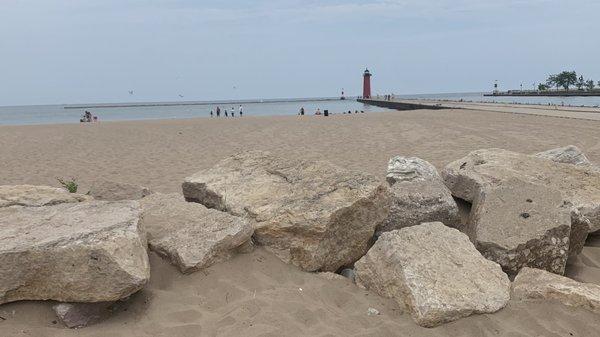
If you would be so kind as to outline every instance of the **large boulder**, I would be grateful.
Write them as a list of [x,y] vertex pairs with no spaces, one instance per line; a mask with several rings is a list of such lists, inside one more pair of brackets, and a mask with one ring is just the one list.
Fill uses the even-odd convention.
[[0,186],[0,208],[4,207],[15,206],[35,207],[55,205],[65,203],[75,203],[90,200],[92,199],[88,196],[74,193],[70,193],[65,189],[46,186],[20,185],[10,186],[11,185]]
[[145,187],[132,184],[105,180],[95,180],[92,184],[88,193],[91,196],[95,199],[109,201],[132,200],[139,200],[153,193]]
[[[497,186],[489,186],[481,189],[473,205],[466,232],[479,250],[485,257],[500,264],[506,273],[516,275],[521,268],[525,266],[545,269],[554,273],[563,274],[568,256],[571,228],[571,208],[564,205],[560,192],[545,186],[534,184],[516,179],[510,179],[501,183]],[[583,235],[587,235],[587,228],[582,231]]]
[[525,182],[548,186],[557,190],[561,193],[564,200],[580,211],[580,215],[586,217],[591,223],[590,233],[600,229],[600,172],[584,167],[559,163],[545,159],[500,149],[484,149],[471,152],[465,157],[449,164],[442,172],[443,179],[455,197],[474,203],[480,192],[481,188],[490,185],[498,185],[507,180],[515,178]]
[[583,152],[577,147],[573,145],[569,145],[567,146],[553,149],[537,153],[534,156],[551,160],[558,163],[562,163],[575,165],[580,166],[591,166],[592,164]]
[[513,283],[512,288],[513,298],[518,300],[533,299],[556,300],[568,306],[579,307],[587,309],[600,314],[600,286],[595,284],[578,282],[565,277],[550,273],[543,270],[530,268],[523,268],[516,277]]
[[414,320],[421,326],[432,327],[477,313],[489,313],[497,311],[504,307],[509,299],[510,281],[498,264],[484,258],[475,248],[466,235],[441,223],[437,222],[424,224],[384,233],[366,255],[355,264],[356,274],[356,281],[358,285],[374,291],[382,296],[392,298],[398,302],[406,305]]
[[351,264],[364,255],[370,245],[375,229],[385,218],[389,210],[389,191],[375,177],[351,172],[326,162],[281,159],[266,152],[252,151],[238,154],[227,158],[210,169],[202,171],[186,179],[182,187],[186,200],[199,202],[209,207],[249,218],[255,229],[254,238],[258,243],[266,246],[284,261],[292,263],[308,271],[334,271],[343,266]]
[[438,221],[452,227],[459,227],[461,222],[457,205],[434,166],[422,159],[397,156],[389,160],[387,180],[390,185],[391,199],[390,212],[387,218],[377,229],[378,235],[382,232],[418,225],[424,222],[431,222]]
[[16,206],[0,208],[0,284],[0,304],[20,300],[55,300],[63,302],[90,302],[113,301],[126,297],[142,288],[149,278],[149,267],[145,236],[139,224],[139,204],[133,201],[115,202],[92,201],[80,203],[66,203],[53,206],[29,207]]
[[149,247],[160,255],[165,256],[184,273],[190,273],[227,259],[236,253],[237,250],[250,240],[253,233],[253,227],[245,219],[206,207],[197,203],[186,202],[180,194],[164,194],[156,193],[145,198],[140,201],[143,211],[142,222],[147,232]]

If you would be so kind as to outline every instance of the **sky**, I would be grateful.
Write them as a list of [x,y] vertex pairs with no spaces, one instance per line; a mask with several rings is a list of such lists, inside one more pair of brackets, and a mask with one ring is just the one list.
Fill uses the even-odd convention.
[[417,94],[489,91],[497,79],[501,89],[531,88],[534,83],[543,82],[549,74],[572,69],[590,78],[600,81],[599,0],[594,0],[331,0],[225,1],[207,0],[0,0],[0,105],[60,104],[73,103],[311,97],[338,96],[343,87],[348,95],[361,95],[362,73],[367,66],[372,73],[373,93]]

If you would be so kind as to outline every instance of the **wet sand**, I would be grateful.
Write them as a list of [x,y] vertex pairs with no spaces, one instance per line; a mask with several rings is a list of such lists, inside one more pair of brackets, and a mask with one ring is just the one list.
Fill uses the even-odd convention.
[[[249,117],[223,120],[209,119],[114,122],[80,125],[0,126],[0,184],[44,184],[58,186],[56,178],[75,177],[84,193],[94,179],[101,178],[145,185],[159,192],[177,192],[185,176],[212,165],[224,157],[242,150],[255,149],[268,150],[278,155],[328,160],[341,166],[383,177],[389,157],[396,155],[418,156],[431,162],[440,169],[449,162],[479,148],[498,147],[526,153],[531,153],[569,144],[578,145],[594,163],[600,163],[600,122],[582,120],[465,110],[420,110],[358,115],[337,115],[329,117]],[[20,302],[0,306],[0,336],[173,336],[365,336],[595,336],[600,328],[600,317],[590,312],[544,301],[513,302],[496,314],[474,316],[432,329],[418,327],[397,303],[358,288],[344,280],[327,280],[282,263],[264,250],[259,249],[191,275],[182,275],[155,255],[151,256],[152,277],[149,285],[108,321],[80,330],[69,330],[56,323],[50,302]],[[570,275],[581,280],[600,284],[600,244],[594,240],[569,267]],[[379,316],[367,316],[370,306],[380,311]]]

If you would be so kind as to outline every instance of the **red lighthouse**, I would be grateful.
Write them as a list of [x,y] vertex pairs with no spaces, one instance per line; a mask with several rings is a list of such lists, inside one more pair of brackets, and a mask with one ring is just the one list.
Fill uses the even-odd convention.
[[363,98],[367,99],[371,97],[371,88],[370,79],[372,75],[371,74],[367,68],[364,72],[363,77]]

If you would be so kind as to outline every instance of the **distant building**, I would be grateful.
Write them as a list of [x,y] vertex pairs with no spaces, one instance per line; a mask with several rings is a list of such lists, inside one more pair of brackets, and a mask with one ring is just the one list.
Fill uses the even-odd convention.
[[363,98],[367,99],[370,98],[371,98],[371,86],[370,79],[372,75],[367,68],[364,72],[363,77]]

